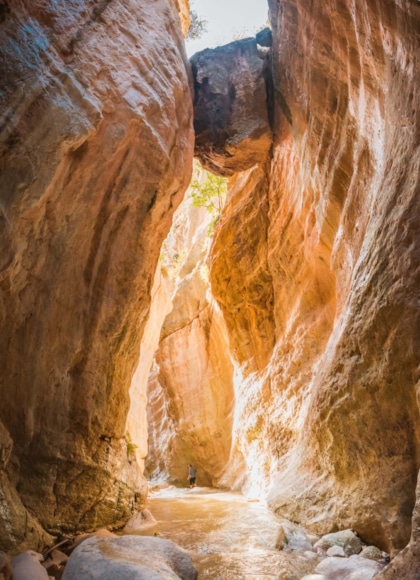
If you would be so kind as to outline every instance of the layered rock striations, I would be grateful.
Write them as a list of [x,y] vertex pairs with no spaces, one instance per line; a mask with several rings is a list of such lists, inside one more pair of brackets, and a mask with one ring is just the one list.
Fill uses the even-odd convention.
[[217,485],[229,460],[232,428],[232,412],[234,404],[233,371],[226,328],[222,314],[210,293],[206,261],[211,240],[211,215],[203,208],[193,206],[190,194],[185,199],[176,214],[172,230],[164,246],[162,255],[164,272],[173,280],[172,309],[165,319],[162,327],[158,349],[155,354],[155,365],[150,375],[148,392],[149,450],[146,465],[146,473],[155,481],[166,477],[172,481],[185,485],[187,477],[187,464],[191,463],[197,468],[199,485]]
[[[372,2],[361,3],[356,9],[349,3],[315,5],[309,9],[298,2],[283,8],[273,1],[270,5],[275,37],[274,62],[275,89],[280,107],[270,202],[269,262],[275,285],[276,352],[272,362],[271,383],[290,399],[303,397],[292,445],[278,449],[282,472],[273,488],[272,504],[279,509],[283,505],[291,516],[342,527],[346,521],[364,537],[391,551],[403,548],[408,541],[418,468],[419,418],[416,395],[419,348],[419,268],[419,108],[419,5],[392,3],[380,7]],[[295,345],[291,370],[283,373],[290,338]],[[287,74],[285,65],[296,62],[293,75]],[[284,294],[295,295],[285,311]],[[296,476],[292,484],[288,475],[291,466]],[[292,272],[292,283],[288,282],[287,271]]]
[[[302,522],[320,532],[351,527],[367,541],[395,553],[409,542],[419,464],[419,413],[416,398],[419,352],[419,106],[419,50],[420,6],[413,2],[314,2],[270,0],[270,17],[273,28],[273,154],[269,170],[264,159],[236,179],[235,190],[217,229],[211,255],[211,288],[223,310],[234,354],[243,377],[237,394],[242,418],[235,428],[233,457],[237,467],[231,471],[230,483],[249,477],[245,488],[252,488],[250,473],[265,474],[261,485],[270,486],[270,506],[292,520]],[[258,441],[259,453],[245,454]],[[221,154],[229,164],[232,159],[228,151]]]
[[189,78],[177,5],[173,0],[158,0],[151,2],[93,1],[59,3],[47,1],[19,2],[11,0],[0,7],[1,54],[0,235],[2,246],[0,270],[0,385],[2,399],[0,418],[9,435],[2,436],[1,456],[11,456],[7,464],[1,461],[1,500],[0,541],[4,549],[14,549],[26,538],[35,543],[38,537],[31,519],[33,514],[47,530],[88,528],[118,520],[144,501],[144,482],[138,464],[130,459],[126,431],[130,381],[135,369],[161,243],[170,228],[171,214],[179,203],[190,177],[192,156],[192,113]]

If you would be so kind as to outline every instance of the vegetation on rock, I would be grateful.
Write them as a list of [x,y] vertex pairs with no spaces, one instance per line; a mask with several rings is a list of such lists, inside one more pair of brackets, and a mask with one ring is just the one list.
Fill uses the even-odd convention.
[[187,40],[196,40],[202,37],[202,36],[207,30],[207,21],[199,17],[199,16],[195,10],[191,9],[190,12],[190,25],[187,36]]
[[214,227],[218,220],[225,204],[227,191],[227,179],[216,175],[210,172],[206,172],[206,179],[202,182],[195,178],[190,184],[192,204],[195,207],[204,207],[212,216],[212,220],[209,226],[209,235],[212,235],[214,231]]

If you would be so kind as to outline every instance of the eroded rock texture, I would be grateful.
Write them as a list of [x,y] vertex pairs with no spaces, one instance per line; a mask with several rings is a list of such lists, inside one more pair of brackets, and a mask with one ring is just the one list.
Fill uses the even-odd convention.
[[189,461],[197,467],[198,485],[217,485],[229,459],[232,428],[232,411],[234,403],[233,380],[233,367],[230,356],[227,331],[222,314],[210,294],[206,261],[210,244],[209,225],[211,217],[205,209],[191,206],[191,198],[187,195],[174,220],[174,225],[164,247],[164,266],[166,275],[173,278],[172,309],[163,323],[159,345],[155,358],[155,366],[149,378],[149,454],[146,465],[148,474],[153,478],[165,477],[185,485],[187,477],[187,465]]
[[[252,487],[251,474],[258,473],[262,487],[271,484],[270,503],[282,515],[320,532],[352,527],[367,541],[395,553],[409,543],[419,464],[419,414],[416,396],[420,348],[419,321],[420,256],[419,205],[420,136],[419,53],[420,6],[417,2],[332,1],[270,0],[270,16],[273,27],[274,143],[271,169],[255,168],[237,178],[242,192],[234,193],[239,202],[228,204],[212,248],[211,285],[226,319],[235,358],[240,362],[242,375],[234,440],[236,469],[231,470],[230,483],[248,475],[247,489]],[[234,257],[240,268],[227,269]]]
[[135,369],[161,242],[169,230],[172,212],[179,203],[190,177],[193,135],[189,78],[177,5],[171,0],[138,1],[79,1],[59,3],[46,0],[10,1],[0,6],[1,62],[0,236],[2,243],[0,281],[0,373],[1,397],[0,416],[13,442],[13,454],[8,465],[8,484],[2,470],[0,544],[11,550],[31,533],[31,525],[8,515],[16,501],[8,499],[16,484],[22,503],[47,528],[89,528],[114,521],[144,502],[144,481],[136,461],[129,461],[125,429],[131,378]]
[[[268,100],[267,78],[268,60],[267,47],[259,47],[255,38],[248,38],[214,49],[207,49],[194,55],[190,60],[194,79],[195,96],[194,103],[195,155],[207,169],[217,174],[227,176],[248,169],[257,163],[264,161],[271,147],[272,137],[268,117],[267,98]],[[266,34],[262,41],[266,41]]]

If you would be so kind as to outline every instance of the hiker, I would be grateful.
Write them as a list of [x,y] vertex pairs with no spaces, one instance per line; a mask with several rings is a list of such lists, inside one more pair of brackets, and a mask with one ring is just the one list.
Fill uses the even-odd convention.
[[195,487],[196,475],[196,469],[190,464],[188,464],[188,474],[189,488],[191,488]]

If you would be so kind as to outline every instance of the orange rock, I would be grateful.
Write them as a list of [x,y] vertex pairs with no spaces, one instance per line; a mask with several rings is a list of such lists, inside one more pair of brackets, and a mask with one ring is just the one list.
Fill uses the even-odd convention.
[[23,3],[11,0],[1,16],[1,39],[2,117],[7,120],[2,130],[0,187],[1,191],[0,240],[4,241],[5,255],[1,258],[0,301],[0,388],[2,395],[0,416],[12,438],[20,460],[20,496],[45,527],[95,527],[128,516],[133,508],[143,505],[146,491],[140,468],[128,458],[125,434],[130,382],[138,359],[138,350],[150,303],[150,293],[162,241],[169,230],[172,213],[181,200],[191,174],[193,139],[189,75],[178,12],[172,0],[95,2],[45,2]]
[[233,368],[230,357],[226,328],[220,311],[209,295],[209,283],[206,277],[206,260],[210,241],[208,229],[211,216],[202,208],[191,207],[191,198],[187,196],[175,217],[174,227],[166,244],[168,253],[183,257],[178,276],[174,282],[173,307],[163,324],[159,346],[156,355],[156,373],[152,374],[149,386],[149,455],[147,459],[147,473],[151,476],[154,470],[166,471],[171,479],[185,485],[188,461],[197,467],[197,482],[199,486],[217,484],[228,462],[230,453],[232,422],[232,410],[234,402],[233,381]]
[[[351,527],[369,542],[395,554],[409,543],[418,472],[419,414],[415,388],[418,382],[420,270],[418,114],[419,69],[418,60],[420,14],[418,5],[361,1],[356,9],[348,0],[310,4],[299,0],[269,1],[273,27],[274,139],[272,163],[267,172],[264,165],[238,177],[215,235],[210,276],[214,293],[224,313],[235,359],[240,363],[243,379],[237,386],[237,422],[233,436],[236,467],[228,482],[243,476],[246,489],[260,476],[261,489],[271,486],[270,503],[274,510],[322,535],[332,529]],[[416,553],[419,532],[414,530],[409,557]],[[265,173],[266,186],[256,179],[257,171]]]

